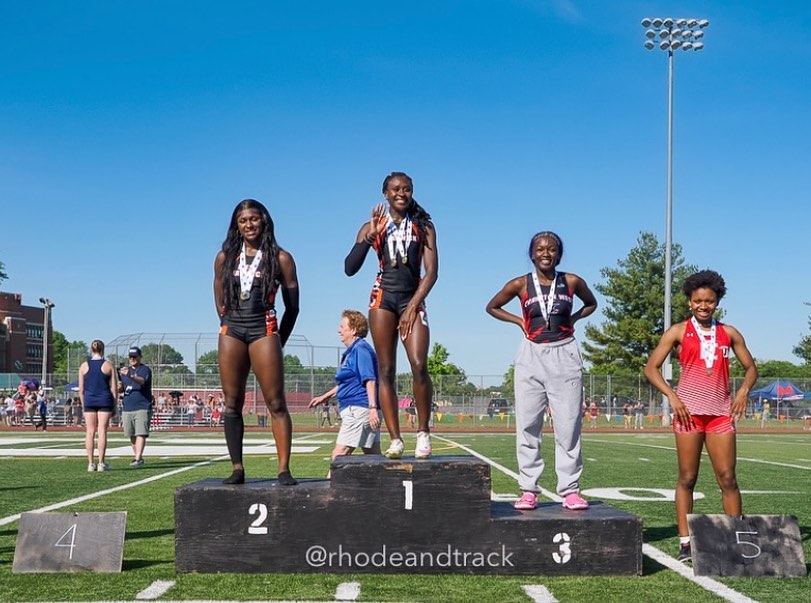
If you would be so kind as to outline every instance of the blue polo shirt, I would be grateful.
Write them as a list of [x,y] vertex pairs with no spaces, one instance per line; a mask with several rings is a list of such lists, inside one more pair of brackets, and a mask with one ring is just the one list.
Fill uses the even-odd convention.
[[357,338],[342,355],[341,364],[336,373],[335,380],[338,387],[337,395],[340,411],[350,406],[359,406],[368,407],[369,403],[365,385],[368,381],[373,380],[377,391],[378,378],[377,357],[371,345],[361,338]]
[[136,376],[145,380],[143,384],[138,383],[127,376],[121,376],[121,381],[124,387],[123,406],[123,411],[150,410],[152,407],[152,393],[151,391],[152,379],[151,369],[145,365],[140,364],[137,368],[133,369]]

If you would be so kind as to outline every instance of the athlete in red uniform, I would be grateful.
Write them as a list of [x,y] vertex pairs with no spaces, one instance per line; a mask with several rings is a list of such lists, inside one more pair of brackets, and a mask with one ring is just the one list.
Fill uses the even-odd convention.
[[[757,368],[740,332],[733,327],[716,321],[713,317],[726,290],[724,279],[715,271],[706,270],[692,275],[686,279],[683,287],[693,318],[670,327],[653,351],[645,367],[645,377],[667,397],[675,415],[674,424],[679,471],[676,493],[676,513],[680,543],[679,560],[685,561],[691,558],[687,517],[693,506],[693,492],[698,474],[702,449],[705,444],[721,490],[724,513],[739,517],[742,513],[742,503],[735,472],[736,458],[735,421],[743,415],[749,392],[757,380]],[[676,390],[672,389],[659,371],[671,349],[678,353],[682,373]],[[733,351],[746,373],[733,401],[730,396],[729,357]]]

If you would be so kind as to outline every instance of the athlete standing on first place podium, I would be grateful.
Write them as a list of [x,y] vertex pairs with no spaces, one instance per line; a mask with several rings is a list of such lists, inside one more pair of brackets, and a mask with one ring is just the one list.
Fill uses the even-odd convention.
[[[360,270],[370,247],[374,248],[379,258],[380,268],[371,293],[369,322],[379,367],[379,394],[385,422],[391,438],[391,445],[384,454],[389,458],[400,458],[405,450],[400,433],[398,401],[395,387],[397,337],[403,342],[412,370],[414,395],[418,416],[418,431],[415,453],[416,458],[429,458],[431,454],[430,423],[433,389],[427,366],[430,335],[424,302],[436,281],[438,273],[438,257],[435,229],[429,214],[413,199],[413,181],[404,172],[393,172],[384,179],[382,189],[389,206],[387,211],[384,204],[379,204],[372,209],[370,221],[360,228],[354,246],[345,260],[345,272],[350,277]],[[420,276],[422,264],[424,275]]]
[[[742,514],[741,496],[736,477],[736,441],[734,424],[744,413],[749,392],[757,380],[757,368],[739,330],[714,320],[714,315],[726,291],[725,282],[718,272],[707,270],[690,275],[682,285],[693,317],[673,326],[665,332],[646,363],[644,376],[667,397],[675,415],[673,429],[675,434],[679,473],[675,498],[677,523],[680,540],[679,561],[691,560],[690,543],[687,516],[692,512],[694,487],[697,479],[702,449],[705,444],[722,493],[723,510],[727,515],[738,516]],[[673,390],[660,373],[660,369],[671,350],[677,350],[682,370],[677,389]],[[733,351],[745,372],[743,381],[732,402],[730,395],[729,358]]]
[[[519,469],[519,486],[524,493],[515,504],[516,510],[536,509],[538,485],[544,466],[540,449],[544,416],[547,409],[551,408],[555,423],[555,467],[557,475],[557,492],[563,499],[563,507],[574,510],[588,509],[588,504],[580,495],[579,479],[583,469],[581,446],[583,388],[582,383],[583,364],[574,336],[574,322],[594,313],[598,303],[584,280],[575,274],[555,271],[563,255],[563,241],[553,232],[546,231],[535,234],[529,244],[529,256],[534,266],[531,273],[510,280],[487,304],[486,311],[495,318],[518,325],[525,335],[516,357],[514,367],[516,424],[517,440],[516,446]],[[504,310],[503,306],[516,297],[520,300],[523,317]],[[583,307],[572,313],[575,296],[583,302]]]
[[[221,323],[218,345],[218,360],[225,407],[223,414],[226,441],[233,468],[232,474],[224,480],[224,484],[242,484],[246,480],[242,457],[244,426],[242,411],[244,405],[248,374],[251,367],[259,382],[265,402],[271,414],[271,424],[278,455],[279,482],[283,485],[297,484],[289,470],[292,434],[292,423],[284,395],[283,347],[291,334],[299,311],[299,293],[296,268],[292,255],[278,246],[274,232],[274,225],[268,210],[258,201],[246,199],[234,208],[225,241],[215,259],[214,294],[215,304]],[[274,301],[280,285],[285,309],[280,324],[277,323]]]

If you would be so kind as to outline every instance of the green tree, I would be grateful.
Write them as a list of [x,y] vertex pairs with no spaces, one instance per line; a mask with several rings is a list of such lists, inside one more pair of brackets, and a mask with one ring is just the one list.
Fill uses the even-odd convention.
[[452,363],[448,362],[450,354],[444,346],[435,342],[427,359],[427,367],[434,383],[435,392],[439,395],[454,395],[473,394],[476,390],[476,386],[468,382],[464,370]]
[[[804,335],[796,346],[792,349],[792,353],[796,356],[802,359],[805,364],[806,365],[811,367],[811,332],[808,334]],[[811,317],[809,317],[809,329],[811,329]]]
[[89,347],[84,341],[75,341],[69,342],[65,336],[60,332],[54,329],[52,337],[52,346],[54,365],[53,371],[56,376],[65,376],[68,382],[74,381],[77,377],[79,366],[90,356]]
[[8,276],[6,272],[5,273],[5,268],[4,264],[1,260],[0,263],[0,283],[8,278]]
[[191,374],[190,370],[184,362],[183,355],[168,344],[148,343],[141,346],[142,356],[142,362],[151,367],[154,371],[159,368],[161,373],[172,374]]
[[[641,232],[637,240],[637,244],[624,259],[618,261],[617,267],[606,267],[601,269],[601,276],[607,280],[594,286],[607,300],[602,312],[606,320],[599,327],[587,325],[584,332],[587,340],[583,342],[584,355],[595,374],[638,374],[663,332],[664,266],[665,248],[651,232]],[[672,247],[672,318],[674,323],[689,317],[689,310],[680,293],[685,278],[698,270],[695,266],[684,264],[681,247],[675,243]]]
[[195,366],[195,373],[198,375],[219,375],[218,360],[218,351],[214,349],[199,356]]
[[797,365],[787,361],[780,361],[772,360],[762,361],[756,360],[756,363],[760,379],[769,379],[806,378],[811,377],[811,365]]

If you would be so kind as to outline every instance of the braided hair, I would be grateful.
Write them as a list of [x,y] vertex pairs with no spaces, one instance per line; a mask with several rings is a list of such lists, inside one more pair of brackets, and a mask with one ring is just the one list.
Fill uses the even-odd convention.
[[542,231],[537,233],[531,238],[528,250],[529,259],[532,259],[533,248],[537,240],[541,238],[549,238],[554,240],[558,248],[558,257],[556,266],[560,264],[563,256],[564,248],[562,240],[557,234],[551,231]]
[[261,215],[263,224],[259,247],[262,252],[261,264],[257,267],[261,272],[261,283],[262,299],[266,309],[270,306],[269,300],[280,274],[279,257],[280,248],[275,237],[273,221],[266,207],[261,203],[253,199],[244,199],[234,208],[226,236],[221,249],[225,255],[224,274],[222,281],[222,297],[225,308],[230,309],[235,306],[235,302],[239,297],[239,284],[233,277],[234,272],[238,270],[239,258],[243,245],[243,241],[237,225],[239,214],[245,209],[256,209]]
[[[412,196],[412,201],[406,211],[408,216],[417,227],[421,247],[427,247],[427,229],[428,225],[433,226],[430,215]],[[407,179],[413,190],[413,179],[404,172],[392,172],[383,179],[382,190],[384,194],[391,179],[398,177]]]

